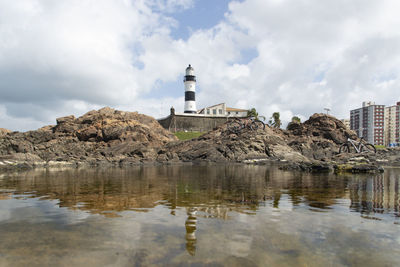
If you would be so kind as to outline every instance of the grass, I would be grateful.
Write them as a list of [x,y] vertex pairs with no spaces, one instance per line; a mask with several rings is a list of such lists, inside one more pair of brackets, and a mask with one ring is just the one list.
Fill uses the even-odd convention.
[[204,134],[206,132],[186,132],[180,131],[182,132],[176,132],[175,135],[179,140],[187,140],[191,139],[196,138]]
[[387,146],[381,145],[374,145],[377,150],[385,149],[386,147]]

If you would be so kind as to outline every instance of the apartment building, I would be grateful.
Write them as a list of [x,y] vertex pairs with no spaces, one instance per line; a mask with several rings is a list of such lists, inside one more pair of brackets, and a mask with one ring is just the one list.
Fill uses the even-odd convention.
[[373,102],[363,102],[362,107],[354,110],[350,110],[350,129],[355,131],[358,137],[364,137],[366,141],[375,145],[385,145],[385,137],[384,132],[385,116],[384,118],[385,110],[385,105],[377,105]]
[[391,146],[400,142],[400,102],[397,102],[397,104],[393,106],[386,107],[385,110],[385,121],[384,125],[385,139],[385,145],[387,146]]

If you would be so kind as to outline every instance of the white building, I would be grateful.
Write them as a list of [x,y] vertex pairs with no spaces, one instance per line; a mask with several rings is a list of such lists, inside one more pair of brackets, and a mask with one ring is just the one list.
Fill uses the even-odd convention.
[[219,104],[204,108],[198,111],[198,114],[203,114],[206,116],[228,117],[247,117],[248,111],[248,110],[227,107],[225,103],[221,103]]

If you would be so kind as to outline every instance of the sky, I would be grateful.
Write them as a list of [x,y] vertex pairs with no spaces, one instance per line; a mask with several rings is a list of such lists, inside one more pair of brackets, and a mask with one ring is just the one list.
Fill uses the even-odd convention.
[[69,115],[81,116],[88,111],[106,106],[127,111],[136,111],[158,118],[168,116],[171,106],[183,113],[184,101],[183,75],[188,63],[193,66],[197,77],[196,98],[198,109],[224,102],[231,108],[256,108],[259,114],[269,117],[276,111],[280,112],[282,120],[287,123],[295,115],[305,120],[315,112],[324,112],[324,108],[331,108],[331,114],[341,119],[349,117],[349,110],[360,107],[363,101],[373,101],[378,104],[393,105],[400,100],[400,15],[400,0],[235,0],[65,0],[61,1],[41,0],[0,0],[0,127],[23,132],[54,124],[57,117]]

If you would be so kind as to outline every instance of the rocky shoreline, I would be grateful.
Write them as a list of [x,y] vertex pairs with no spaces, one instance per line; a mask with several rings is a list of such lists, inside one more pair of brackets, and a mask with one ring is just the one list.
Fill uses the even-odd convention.
[[315,114],[302,124],[291,124],[287,130],[271,128],[267,126],[265,130],[250,131],[245,129],[236,134],[229,131],[226,124],[220,126],[198,138],[186,141],[180,141],[170,132],[164,129],[154,118],[134,112],[123,112],[106,107],[97,111],[91,111],[80,117],[68,116],[56,119],[58,124],[22,133],[0,129],[0,170],[61,166],[118,166],[156,164],[202,163],[204,162],[227,163],[266,164],[277,161],[282,169],[318,172],[333,171],[338,172],[383,172],[383,166],[400,166],[400,149],[381,149],[377,153],[347,154],[338,154],[339,145],[349,138],[356,138],[355,133],[346,129],[342,122],[331,116],[324,114]]

